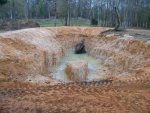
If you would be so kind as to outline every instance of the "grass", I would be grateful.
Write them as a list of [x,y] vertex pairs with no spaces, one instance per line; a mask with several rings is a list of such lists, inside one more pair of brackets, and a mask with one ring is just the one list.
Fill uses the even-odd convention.
[[71,25],[74,26],[91,26],[89,21],[86,21],[74,20],[75,21],[71,21]]
[[[65,24],[64,25],[65,22],[61,20],[57,20],[55,24],[55,21],[54,20],[51,20],[47,21],[39,21],[38,24],[42,27],[51,27],[55,26],[56,23],[56,26],[64,26]],[[87,21],[83,20],[85,21],[81,20],[72,20],[70,24],[72,25],[70,26],[90,26],[90,22],[86,20]]]
[[[55,26],[55,21],[42,21],[37,23],[42,27],[51,27]],[[60,21],[56,21],[56,26],[63,26],[64,24],[64,23]]]

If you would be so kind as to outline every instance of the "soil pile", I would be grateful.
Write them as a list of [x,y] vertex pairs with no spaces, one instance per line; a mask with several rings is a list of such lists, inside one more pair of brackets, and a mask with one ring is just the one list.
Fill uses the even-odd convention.
[[0,41],[1,47],[0,51],[1,55],[0,62],[1,63],[0,68],[0,74],[1,76],[5,76],[6,78],[15,80],[17,79],[21,80],[28,79],[28,76],[41,75],[50,74],[51,70],[51,67],[57,62],[59,62],[60,58],[61,58],[63,53],[62,48],[59,42],[58,42],[54,39],[55,35],[55,34],[48,30],[35,29],[31,29],[29,30],[24,30],[13,32],[9,32],[2,34],[1,35]]

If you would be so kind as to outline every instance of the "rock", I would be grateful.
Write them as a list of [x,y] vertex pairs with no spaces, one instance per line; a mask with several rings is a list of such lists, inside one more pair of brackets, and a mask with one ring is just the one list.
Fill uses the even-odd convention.
[[84,38],[83,41],[82,39],[80,43],[79,41],[79,43],[75,45],[75,54],[79,54],[86,53],[85,49],[84,40],[85,42]]
[[84,61],[76,61],[68,63],[66,68],[65,71],[67,75],[69,80],[77,81],[81,81],[86,80],[88,73],[88,63]]

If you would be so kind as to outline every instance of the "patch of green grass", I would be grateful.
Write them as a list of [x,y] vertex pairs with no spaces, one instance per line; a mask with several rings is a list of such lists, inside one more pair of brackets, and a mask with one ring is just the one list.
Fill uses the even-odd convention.
[[[55,21],[57,22],[53,21],[39,21],[38,24],[42,27],[52,27],[56,25],[57,26],[64,26],[65,24],[64,23],[66,22],[59,20]],[[90,26],[90,22],[89,21],[85,21],[81,20],[83,21],[79,20],[71,20],[70,24],[72,25],[70,26]]]
[[90,26],[90,22],[86,21],[74,20],[76,21],[71,21],[71,25],[74,26]]
[[55,21],[57,22],[53,21],[42,21],[37,23],[42,27],[52,27],[56,25],[57,26],[64,26],[64,23],[61,21]]

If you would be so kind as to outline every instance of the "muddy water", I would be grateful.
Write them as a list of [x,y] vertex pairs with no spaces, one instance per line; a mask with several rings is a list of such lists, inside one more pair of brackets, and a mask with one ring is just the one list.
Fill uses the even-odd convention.
[[88,63],[88,68],[89,72],[88,74],[87,81],[98,80],[103,79],[105,76],[106,72],[106,68],[102,66],[99,60],[92,57],[87,54],[74,54],[73,50],[69,50],[69,51],[66,56],[62,59],[60,64],[56,66],[54,70],[55,70],[53,74],[53,78],[60,81],[65,82],[70,82],[70,81],[67,76],[65,72],[66,65],[68,62],[77,61],[84,61]]

